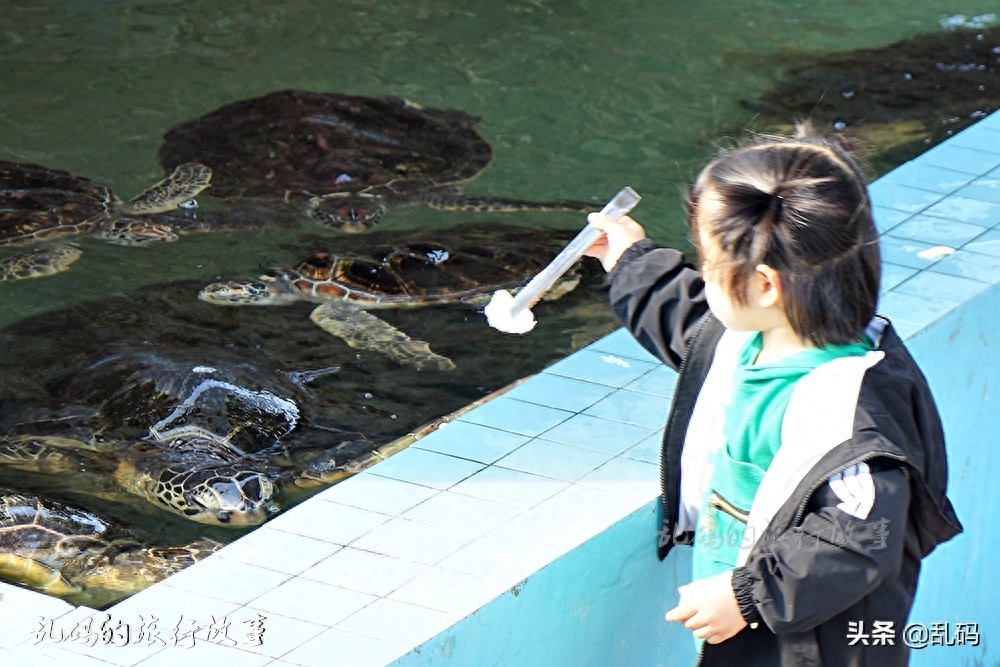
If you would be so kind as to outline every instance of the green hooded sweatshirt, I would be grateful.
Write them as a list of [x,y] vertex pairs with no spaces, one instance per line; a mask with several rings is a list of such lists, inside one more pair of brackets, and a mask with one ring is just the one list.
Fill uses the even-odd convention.
[[797,381],[822,364],[841,357],[862,355],[873,349],[869,343],[862,342],[808,349],[767,364],[754,364],[762,348],[762,335],[758,334],[750,338],[740,351],[738,363],[733,380],[733,387],[723,427],[726,445],[709,454],[706,473],[709,480],[702,503],[694,547],[694,579],[709,577],[734,568],[746,528],[746,518],[764,474],[781,445],[782,421],[793,390]]

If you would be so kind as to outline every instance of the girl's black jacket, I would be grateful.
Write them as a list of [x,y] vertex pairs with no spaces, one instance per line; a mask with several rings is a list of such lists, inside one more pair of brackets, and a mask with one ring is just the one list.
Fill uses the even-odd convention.
[[[864,665],[906,665],[909,654],[902,637],[916,589],[921,558],[963,530],[946,495],[947,463],[941,422],[926,380],[897,334],[885,320],[875,318],[876,348],[847,398],[822,393],[787,409],[783,434],[790,418],[815,427],[803,444],[788,445],[783,436],[782,450],[806,449],[839,431],[824,426],[830,404],[847,401],[845,436],[821,447],[799,474],[784,480],[785,486],[763,482],[757,496],[772,507],[757,539],[732,575],[733,589],[748,627],[727,642],[703,647],[702,664],[807,666]],[[689,543],[698,536],[678,528],[681,509],[681,458],[692,413],[726,331],[708,310],[700,274],[677,250],[656,248],[646,239],[628,249],[610,274],[610,300],[616,316],[647,350],[680,373],[664,436],[661,463],[663,518],[658,555],[663,559],[674,544]],[[871,511],[860,518],[844,510],[844,493],[836,494],[829,479],[860,463],[867,464],[874,489]]]

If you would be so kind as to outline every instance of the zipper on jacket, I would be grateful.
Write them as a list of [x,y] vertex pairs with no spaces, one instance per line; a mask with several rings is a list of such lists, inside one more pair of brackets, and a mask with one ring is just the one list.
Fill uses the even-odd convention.
[[731,503],[717,492],[713,491],[707,498],[707,502],[709,506],[718,510],[744,524],[748,523],[749,512],[741,509]]
[[[659,548],[661,552],[666,544],[674,539],[674,533],[679,517],[679,509],[680,499],[678,495],[673,518],[670,514],[671,503],[667,497],[667,479],[668,469],[675,465],[679,467],[680,462],[668,460],[665,445],[670,442],[674,425],[676,421],[673,406],[668,415],[667,429],[664,435],[664,449],[661,454],[660,475],[661,500],[664,510],[664,524],[661,529],[669,528],[671,535],[661,535]],[[686,346],[685,353],[677,370],[678,376],[675,383],[674,396],[678,395],[693,347],[713,316],[709,310],[701,319]],[[683,449],[683,441],[679,450]]]

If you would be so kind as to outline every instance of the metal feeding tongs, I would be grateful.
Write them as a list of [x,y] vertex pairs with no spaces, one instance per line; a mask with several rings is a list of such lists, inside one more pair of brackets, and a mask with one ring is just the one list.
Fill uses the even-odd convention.
[[[501,331],[521,334],[531,330],[536,323],[530,308],[555,284],[557,280],[583,256],[584,252],[598,240],[603,232],[597,228],[587,225],[554,259],[527,284],[514,295],[504,289],[496,291],[484,311],[489,325]],[[631,187],[625,187],[606,204],[601,213],[617,220],[626,215],[638,204],[641,198]]]

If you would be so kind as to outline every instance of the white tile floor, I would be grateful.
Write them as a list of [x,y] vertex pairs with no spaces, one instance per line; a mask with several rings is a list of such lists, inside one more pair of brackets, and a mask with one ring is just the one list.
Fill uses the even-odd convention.
[[[104,612],[96,612],[0,583],[0,664],[29,667],[36,665],[179,665],[225,664],[311,667],[337,662],[359,667],[386,665],[514,586],[541,567],[656,497],[659,437],[675,374],[654,361],[625,331],[619,331],[558,362],[529,381],[452,422],[383,463],[315,496],[202,562]],[[1000,115],[994,115],[872,185],[883,246],[885,273],[883,307],[905,338],[1000,279]]]

